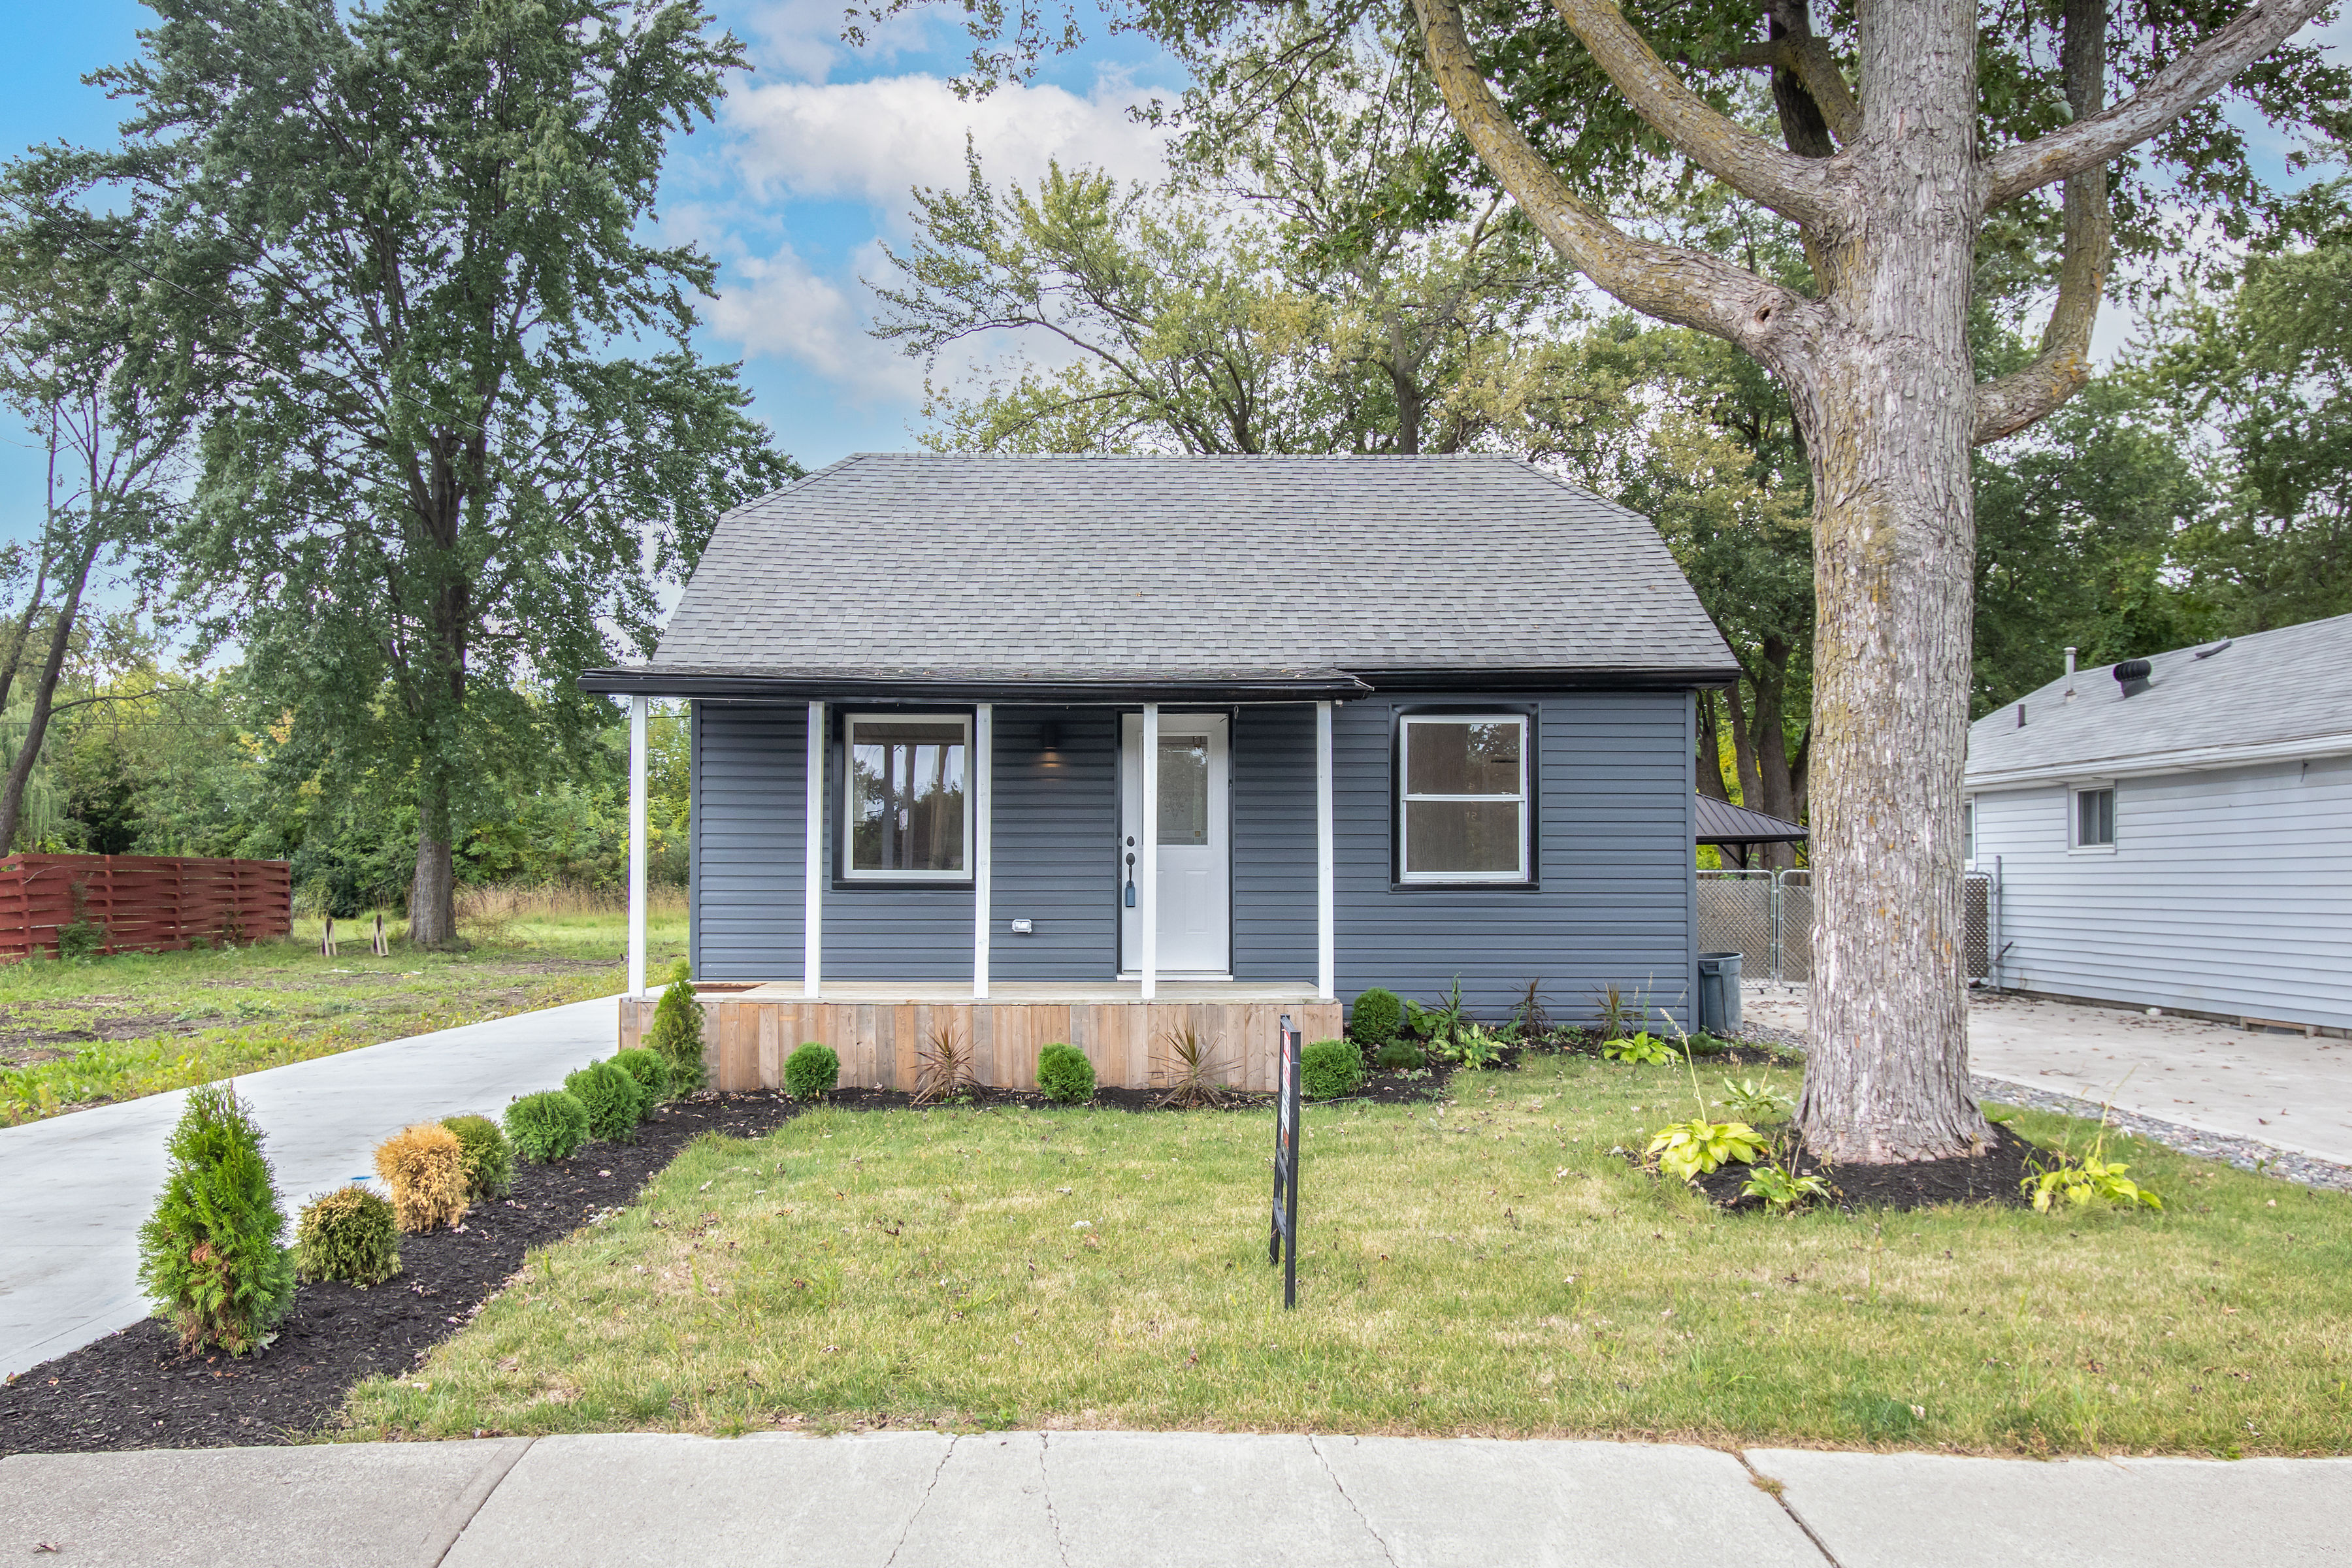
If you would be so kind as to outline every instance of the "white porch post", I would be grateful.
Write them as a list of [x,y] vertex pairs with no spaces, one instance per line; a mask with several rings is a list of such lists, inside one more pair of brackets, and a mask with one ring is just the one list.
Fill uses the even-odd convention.
[[1336,929],[1334,899],[1335,873],[1333,702],[1323,700],[1317,704],[1317,854],[1318,996],[1326,1000],[1336,999]]
[[628,841],[628,947],[627,986],[630,996],[643,996],[646,987],[646,907],[647,770],[649,697],[636,694],[630,699],[630,748]]
[[992,704],[984,702],[975,705],[971,785],[974,819],[973,869],[974,878],[973,997],[979,1001],[989,996],[992,917]]
[[1157,890],[1158,851],[1157,834],[1159,775],[1160,709],[1157,703],[1144,703],[1141,728],[1141,772],[1140,787],[1141,871],[1138,891],[1141,907],[1139,977],[1141,997],[1147,1000],[1156,997],[1158,913]]
[[826,871],[824,818],[825,703],[814,700],[807,705],[804,821],[803,996],[814,1000],[821,994],[821,974],[823,888]]

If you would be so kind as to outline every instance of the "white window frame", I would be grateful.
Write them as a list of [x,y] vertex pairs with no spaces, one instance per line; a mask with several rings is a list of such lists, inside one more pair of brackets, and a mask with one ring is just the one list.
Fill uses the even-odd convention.
[[[974,716],[969,711],[883,711],[847,712],[843,715],[840,807],[841,878],[845,881],[894,884],[969,885],[974,882]],[[961,726],[965,757],[962,837],[967,866],[954,870],[929,870],[912,868],[859,868],[856,864],[856,731],[860,722],[914,723],[955,723]]]
[[[1529,883],[1532,800],[1529,787],[1533,727],[1530,716],[1523,713],[1473,713],[1431,712],[1400,716],[1396,765],[1397,877],[1401,885],[1451,885],[1523,886]],[[1415,724],[1444,725],[1510,724],[1517,727],[1520,737],[1517,801],[1520,808],[1517,868],[1510,872],[1412,871],[1411,866],[1409,804],[1416,802],[1490,802],[1515,798],[1494,795],[1415,795],[1409,792],[1411,732]]]
[[[2114,780],[2073,782],[2067,789],[2068,813],[2066,827],[2069,853],[2084,855],[2112,855],[2116,853],[2119,836],[2119,804]],[[2081,799],[2083,795],[2105,791],[2110,796],[2108,813],[2110,839],[2103,844],[2086,844],[2081,841]]]
[[1977,810],[1977,796],[1968,795],[1963,798],[1963,866],[1974,866],[1976,859]]

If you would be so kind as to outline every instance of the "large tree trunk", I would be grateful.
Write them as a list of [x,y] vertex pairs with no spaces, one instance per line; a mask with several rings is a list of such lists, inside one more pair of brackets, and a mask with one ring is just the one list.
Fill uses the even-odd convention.
[[103,546],[101,529],[94,519],[69,564],[64,595],[57,610],[47,655],[37,677],[26,734],[0,787],[0,854],[12,853],[22,821],[23,804],[31,771],[38,761],[54,710],[56,691],[78,618],[79,603],[97,554]]
[[1833,289],[1850,321],[1797,396],[1814,475],[1817,616],[1811,815],[1815,916],[1809,1059],[1798,1120],[1813,1149],[1836,1160],[1871,1164],[1951,1156],[1982,1149],[1991,1132],[1969,1091],[1959,820],[1970,670],[1974,530],[1970,473],[1977,390],[1966,333],[1980,195],[1958,172],[1975,166],[1975,14],[1958,0],[1941,6],[1866,6],[1860,14],[1861,74],[1874,124],[1906,120],[1902,151],[1869,161],[1874,191]]
[[454,868],[449,796],[446,785],[432,776],[428,763],[425,781],[421,787],[418,848],[411,895],[408,936],[413,945],[436,949],[460,946],[454,909]]

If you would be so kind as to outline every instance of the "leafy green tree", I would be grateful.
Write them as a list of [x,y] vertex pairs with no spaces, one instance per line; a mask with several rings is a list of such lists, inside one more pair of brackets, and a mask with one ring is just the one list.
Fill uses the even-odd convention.
[[400,0],[341,8],[320,0],[158,0],[144,57],[100,79],[139,109],[115,171],[152,190],[173,245],[169,297],[189,320],[236,331],[232,384],[208,409],[190,520],[173,542],[208,641],[242,640],[246,679],[288,716],[278,760],[297,774],[398,791],[415,803],[410,935],[425,946],[455,942],[453,849],[468,822],[499,815],[501,795],[581,743],[598,720],[570,676],[607,658],[607,630],[650,647],[658,613],[653,578],[689,568],[721,510],[796,472],[751,419],[734,366],[704,363],[688,346],[692,292],[711,290],[714,263],[689,247],[659,247],[644,237],[669,137],[708,119],[742,48],[689,0]]

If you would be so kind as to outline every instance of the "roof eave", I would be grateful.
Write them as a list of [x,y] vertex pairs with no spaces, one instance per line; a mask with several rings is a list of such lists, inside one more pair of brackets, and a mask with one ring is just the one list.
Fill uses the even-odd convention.
[[1685,689],[1725,685],[1736,678],[1737,669],[1694,664],[1686,667],[1576,668],[1536,667],[1485,668],[1417,667],[1303,673],[1145,679],[1128,675],[1100,679],[1064,676],[1027,678],[871,674],[736,674],[706,670],[666,670],[653,665],[583,670],[576,684],[591,694],[684,697],[727,701],[810,700],[977,700],[995,699],[1028,702],[1198,701],[1215,702],[1349,700],[1381,691],[1527,691],[1598,689]]
[[2352,731],[2267,742],[2194,748],[2110,757],[2084,757],[2010,768],[1969,769],[1964,776],[1964,787],[1970,790],[1993,790],[2075,780],[2114,778],[2210,770],[2272,762],[2352,753]]

